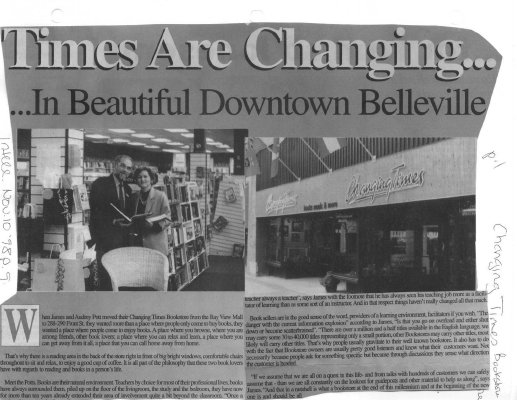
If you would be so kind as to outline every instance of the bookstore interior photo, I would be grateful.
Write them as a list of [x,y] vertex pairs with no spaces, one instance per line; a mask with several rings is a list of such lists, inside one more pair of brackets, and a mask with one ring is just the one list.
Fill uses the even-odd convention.
[[[18,290],[47,291],[83,291],[98,290],[101,263],[107,272],[113,290],[208,291],[244,291],[245,214],[244,145],[247,130],[230,130],[167,129],[155,130],[120,129],[32,129],[18,131],[16,143],[17,155],[17,216],[19,269]],[[143,242],[129,240],[105,253],[100,260],[96,261],[96,249],[106,248],[105,243],[92,243],[92,219],[99,218],[92,208],[91,191],[95,181],[116,174],[120,154],[128,156],[132,164],[126,180],[126,198],[131,201],[140,192],[139,179],[134,173],[143,167],[157,178],[152,187],[164,199],[166,214],[156,216],[146,213],[141,215],[150,226],[164,232],[167,243],[166,250],[161,252]],[[129,237],[138,233],[130,233],[136,214],[119,211],[120,227],[127,228]],[[104,190],[100,196],[109,196],[109,190]],[[119,194],[113,189],[114,197]],[[115,204],[107,203],[116,209]]]

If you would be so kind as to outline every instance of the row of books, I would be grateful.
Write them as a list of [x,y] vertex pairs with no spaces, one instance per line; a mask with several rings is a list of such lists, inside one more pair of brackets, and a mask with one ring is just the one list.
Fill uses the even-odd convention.
[[200,274],[203,270],[207,268],[208,264],[207,262],[206,253],[204,253],[191,260],[184,266],[176,270],[175,278],[175,285],[177,289],[180,289],[189,283]]
[[168,241],[170,247],[177,247],[182,245],[186,242],[191,241],[196,238],[202,237],[203,233],[203,228],[200,220],[198,219],[192,222],[188,222],[180,226],[170,226],[167,231],[168,235]]
[[178,223],[185,223],[194,220],[200,220],[200,209],[198,204],[195,202],[188,204],[172,204],[170,208],[171,212],[171,221]]
[[203,233],[203,229],[201,223],[199,219],[192,222],[188,222],[184,224],[184,242],[188,242],[202,235]]
[[180,183],[174,180],[173,181],[165,185],[166,189],[166,193],[169,201],[173,202],[186,203],[198,200],[201,196],[200,190],[198,185],[194,182]]
[[185,248],[186,250],[186,256],[188,262],[205,251],[205,246],[204,239],[203,237],[199,237],[194,240],[186,244]]
[[110,171],[113,170],[114,166],[114,162],[113,161],[103,160],[85,159],[84,162],[84,168],[87,169],[101,169]]
[[199,218],[200,215],[199,210],[199,206],[197,202],[191,202],[193,203],[182,204],[180,205],[181,211],[182,221],[184,222]]
[[191,241],[182,246],[173,247],[169,253],[171,256],[171,261],[173,261],[173,264],[171,264],[170,272],[173,272],[173,265],[177,269],[182,266],[188,261],[189,261],[205,252],[205,240],[203,236],[201,236]]
[[[88,170],[98,169],[105,170],[109,173],[114,170],[115,164],[114,160],[101,159],[97,159],[89,157],[84,160],[84,168]],[[140,160],[134,164],[134,169],[143,166],[150,166],[150,162]]]
[[183,235],[183,231],[182,227],[175,226],[175,227],[170,226],[167,231],[168,235],[168,240],[170,248],[171,247],[177,247],[183,244],[184,242]]
[[164,189],[171,204],[171,215],[173,223],[169,230],[169,256],[171,279],[174,283],[173,286],[177,289],[183,288],[208,267],[208,263],[205,239],[203,235],[202,214],[203,208],[198,204],[202,194],[200,186],[195,182],[183,182],[181,177],[167,177],[164,181]]
[[21,158],[26,159],[30,158],[30,149],[18,148],[17,153],[17,158],[19,159]]
[[30,181],[29,176],[18,176],[17,179],[17,190],[29,190],[30,188]]

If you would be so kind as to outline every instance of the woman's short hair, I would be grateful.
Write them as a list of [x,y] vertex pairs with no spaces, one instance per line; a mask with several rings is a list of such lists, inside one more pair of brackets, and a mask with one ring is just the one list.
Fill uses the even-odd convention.
[[136,183],[137,179],[141,172],[146,171],[149,175],[151,179],[151,185],[153,185],[157,183],[158,179],[158,177],[156,173],[149,167],[145,166],[141,166],[136,169],[133,175]]

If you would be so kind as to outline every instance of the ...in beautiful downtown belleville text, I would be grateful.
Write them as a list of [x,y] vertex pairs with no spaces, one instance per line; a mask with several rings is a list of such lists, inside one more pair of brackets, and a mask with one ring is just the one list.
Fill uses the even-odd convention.
[[[467,88],[447,88],[438,95],[426,96],[417,96],[411,88],[401,88],[382,93],[373,89],[358,89],[353,92],[353,96],[294,96],[288,93],[277,96],[228,96],[218,89],[200,89],[196,90],[186,89],[176,91],[166,88],[151,89],[134,96],[95,96],[83,89],[67,89],[68,94],[66,115],[139,115],[156,116],[169,115],[173,116],[206,115],[246,115],[283,116],[312,114],[317,115],[343,116],[352,115],[404,115],[408,116],[437,115],[480,115],[486,112],[489,103],[482,97],[476,96]],[[61,115],[61,101],[57,97],[49,96],[41,89],[32,89],[33,99],[32,115]]]

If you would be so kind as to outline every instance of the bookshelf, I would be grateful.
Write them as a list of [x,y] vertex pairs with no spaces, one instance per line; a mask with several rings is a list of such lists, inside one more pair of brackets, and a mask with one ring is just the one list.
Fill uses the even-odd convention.
[[17,151],[16,174],[17,205],[17,210],[18,217],[22,217],[22,212],[25,204],[30,203],[30,187],[31,183],[30,176],[30,162],[31,152],[30,148],[18,148]]
[[90,191],[91,185],[97,178],[110,175],[114,168],[113,161],[101,159],[91,158],[89,157],[84,159],[84,183],[86,186],[88,192]]
[[184,289],[209,267],[206,246],[206,240],[200,206],[199,186],[194,182],[181,182],[173,178],[172,182],[166,185],[166,190],[170,204],[173,223],[168,227],[169,243],[170,282],[174,282],[171,286],[178,290]]

